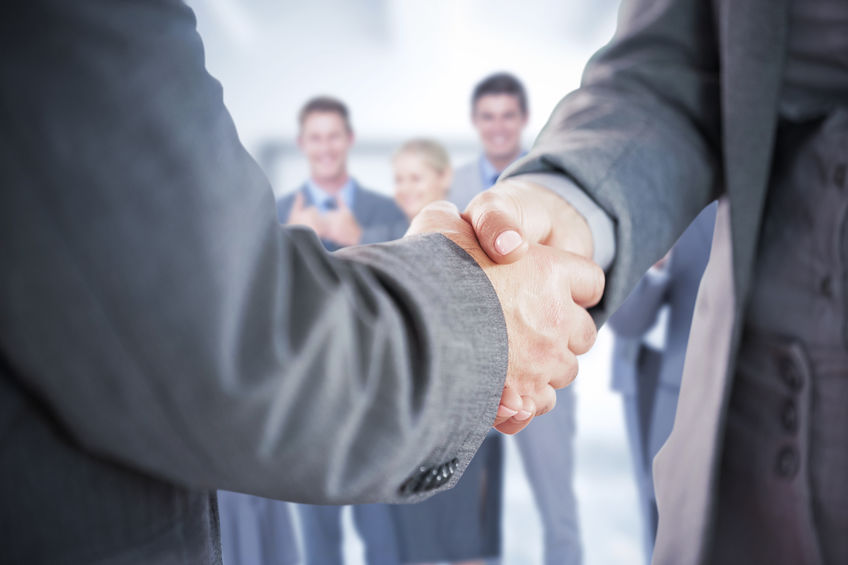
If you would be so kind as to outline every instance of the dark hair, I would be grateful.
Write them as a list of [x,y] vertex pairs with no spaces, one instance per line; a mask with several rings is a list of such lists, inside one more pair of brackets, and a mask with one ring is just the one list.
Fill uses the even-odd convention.
[[522,112],[526,115],[528,111],[528,106],[526,93],[523,85],[519,79],[510,73],[504,72],[499,72],[486,77],[477,84],[473,91],[471,102],[472,114],[476,108],[476,104],[480,98],[487,95],[500,94],[507,94],[516,97]]
[[336,113],[342,118],[346,128],[350,132],[352,132],[348,108],[344,103],[337,99],[329,96],[317,96],[307,101],[302,107],[298,115],[299,126],[302,128],[307,118],[310,114],[322,112],[323,113]]

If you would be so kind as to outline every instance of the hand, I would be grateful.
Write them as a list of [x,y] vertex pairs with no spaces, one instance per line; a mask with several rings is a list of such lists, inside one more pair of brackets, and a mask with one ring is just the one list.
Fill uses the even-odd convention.
[[306,206],[304,200],[303,193],[299,191],[296,195],[292,208],[286,223],[288,225],[303,225],[312,229],[320,237],[324,238],[324,220],[315,206]]
[[336,201],[338,209],[327,212],[324,216],[325,230],[323,235],[324,239],[334,242],[342,246],[347,246],[356,245],[360,243],[362,236],[362,229],[355,218],[352,212],[347,206],[342,198],[338,197]]
[[531,244],[540,244],[576,254],[589,259],[593,256],[593,243],[590,229],[584,218],[564,199],[552,191],[542,186],[524,181],[508,179],[475,196],[462,215],[473,227],[480,245],[492,261],[502,264],[510,263],[518,260],[526,254]]
[[600,299],[603,287],[603,273],[594,263],[574,253],[540,245],[528,245],[520,262],[498,265],[490,260],[479,244],[470,225],[461,219],[455,206],[444,201],[426,206],[412,221],[408,234],[438,232],[451,239],[471,255],[488,276],[500,301],[507,327],[508,347],[508,370],[503,394],[494,426],[504,433],[517,433],[535,417],[552,409],[556,401],[555,389],[567,386],[575,378],[577,371],[576,355],[585,352],[594,342],[597,328],[586,310]]

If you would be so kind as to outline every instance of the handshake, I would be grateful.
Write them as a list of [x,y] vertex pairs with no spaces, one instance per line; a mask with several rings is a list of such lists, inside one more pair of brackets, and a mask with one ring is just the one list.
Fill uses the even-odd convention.
[[499,299],[506,323],[508,339],[508,369],[504,388],[494,425],[502,433],[513,434],[523,429],[535,416],[544,414],[554,407],[556,400],[555,390],[571,383],[576,376],[578,368],[577,356],[589,350],[596,338],[596,326],[586,309],[599,303],[604,287],[604,273],[591,259],[593,251],[591,232],[584,218],[558,195],[540,185],[507,179],[478,195],[461,216],[453,203],[437,202],[423,209],[413,220],[407,235],[438,232],[449,238],[471,255],[488,276]]

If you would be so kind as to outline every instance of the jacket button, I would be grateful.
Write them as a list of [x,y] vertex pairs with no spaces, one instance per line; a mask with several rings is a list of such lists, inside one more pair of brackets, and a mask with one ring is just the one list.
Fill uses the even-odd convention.
[[442,481],[442,482],[446,482],[450,477],[453,473],[450,473],[448,464],[442,464],[439,469],[439,475]]
[[436,482],[438,478],[438,468],[431,468],[424,478],[419,488],[419,492],[424,491],[431,490],[437,486]]
[[786,431],[791,432],[796,432],[798,428],[798,412],[794,401],[790,399],[785,402],[781,416],[782,423]]
[[400,495],[409,495],[420,492],[422,484],[430,469],[426,467],[420,466],[415,473],[406,480],[399,488]]
[[796,392],[800,390],[803,384],[802,378],[797,366],[791,358],[785,358],[781,363],[781,375],[784,381],[793,392]]
[[790,479],[796,475],[799,469],[799,456],[797,450],[791,447],[785,447],[778,453],[777,464],[777,472],[780,477]]

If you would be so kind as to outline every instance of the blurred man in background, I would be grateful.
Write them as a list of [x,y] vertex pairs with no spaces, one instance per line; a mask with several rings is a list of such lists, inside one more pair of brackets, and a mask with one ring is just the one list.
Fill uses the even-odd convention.
[[476,159],[457,168],[450,194],[450,199],[462,211],[474,196],[494,185],[502,171],[524,153],[521,137],[528,122],[528,106],[526,93],[524,87],[516,77],[508,73],[496,73],[481,80],[474,88],[471,101],[471,121],[482,146],[482,154]]
[[309,163],[310,178],[295,192],[279,200],[277,206],[280,222],[289,225],[305,225],[316,232],[329,251],[352,245],[389,241],[402,237],[408,226],[407,218],[392,199],[362,187],[348,172],[348,156],[355,139],[347,107],[339,100],[323,96],[311,99],[303,107],[299,115],[300,130],[297,143]]

